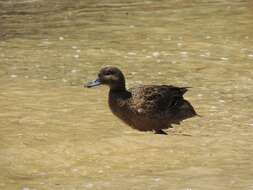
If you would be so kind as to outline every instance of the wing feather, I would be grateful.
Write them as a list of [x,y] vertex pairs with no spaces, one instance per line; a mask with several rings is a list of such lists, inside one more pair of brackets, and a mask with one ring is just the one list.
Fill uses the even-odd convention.
[[132,105],[135,106],[134,110],[138,110],[139,113],[146,114],[154,114],[158,112],[159,110],[159,113],[167,111],[177,105],[183,97],[183,94],[187,91],[187,87],[179,87],[164,85],[154,86],[156,85],[152,85],[148,86],[141,86],[137,88],[133,88],[128,90],[132,93],[132,101],[133,101]]

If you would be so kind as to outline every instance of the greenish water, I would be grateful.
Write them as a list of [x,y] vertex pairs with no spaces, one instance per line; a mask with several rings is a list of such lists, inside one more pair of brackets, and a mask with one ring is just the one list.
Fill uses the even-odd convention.
[[[79,190],[87,189],[158,190],[253,190],[253,97],[253,2],[249,0],[190,0],[164,1],[82,0],[70,1],[28,0],[16,1],[6,0],[0,2],[0,180],[0,189],[11,190]],[[107,103],[108,88],[84,89],[83,83],[95,78],[98,71],[103,65],[114,65],[120,67],[126,75],[128,87],[143,84],[169,84],[194,87],[186,95],[202,117],[190,119],[168,131],[168,136],[155,135],[151,133],[142,133],[129,128],[110,113]]]

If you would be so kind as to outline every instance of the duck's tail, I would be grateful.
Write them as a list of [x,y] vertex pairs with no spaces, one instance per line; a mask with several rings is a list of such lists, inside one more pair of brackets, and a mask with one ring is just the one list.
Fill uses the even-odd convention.
[[182,94],[182,95],[186,93],[187,92],[189,88],[193,88],[191,87],[179,87],[179,89]]
[[191,106],[190,102],[182,98],[181,100],[181,104],[174,110],[173,123],[179,124],[180,122],[184,120],[195,116],[199,116],[196,112],[192,105]]

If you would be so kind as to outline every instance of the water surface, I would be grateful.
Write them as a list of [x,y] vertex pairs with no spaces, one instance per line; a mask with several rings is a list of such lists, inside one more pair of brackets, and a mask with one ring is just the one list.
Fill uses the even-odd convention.
[[[153,190],[162,189],[185,190],[211,190],[215,189],[226,190],[253,190],[253,102],[253,23],[252,0],[231,1],[221,0],[167,1],[163,0],[135,1],[98,0],[72,1],[27,0],[17,1],[6,0],[0,2],[0,126],[0,188],[7,190],[75,190],[92,189]],[[126,75],[128,87],[143,84],[169,84],[194,87],[186,95],[202,117],[190,119],[168,131],[169,135],[164,136],[138,132],[128,127],[111,114],[107,105],[108,88],[84,89],[82,83],[96,78],[97,71],[104,65],[114,65],[120,67]]]

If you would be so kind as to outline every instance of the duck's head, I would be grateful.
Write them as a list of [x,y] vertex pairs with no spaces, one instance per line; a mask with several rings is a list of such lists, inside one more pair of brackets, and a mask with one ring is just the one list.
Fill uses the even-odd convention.
[[109,66],[101,69],[98,74],[98,78],[95,80],[90,82],[85,86],[89,88],[96,86],[104,84],[109,86],[111,90],[125,90],[125,79],[123,74],[118,68]]

